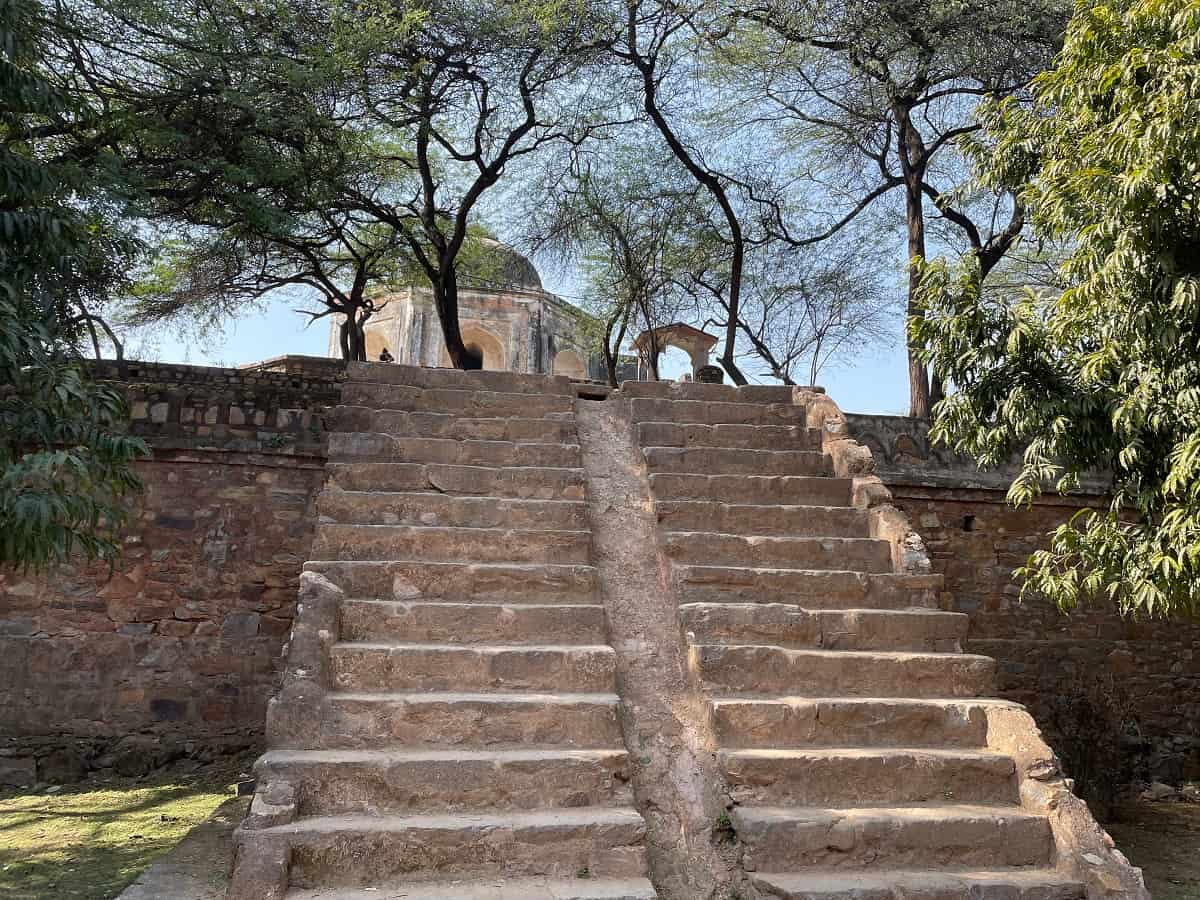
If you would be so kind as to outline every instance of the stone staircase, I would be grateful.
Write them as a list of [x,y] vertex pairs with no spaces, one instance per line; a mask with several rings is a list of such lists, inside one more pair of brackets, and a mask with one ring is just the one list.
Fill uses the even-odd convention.
[[[330,436],[328,474],[311,561],[306,563],[281,691],[271,702],[255,800],[240,832],[230,900],[700,900],[678,875],[707,859],[708,883],[742,900],[1146,900],[1141,881],[1075,796],[1024,710],[992,699],[992,660],[961,652],[967,617],[938,609],[939,578],[913,569],[888,520],[832,432],[815,389],[632,383],[585,416],[566,378],[425,369],[352,363]],[[652,758],[655,723],[669,724],[690,756]],[[658,619],[638,619],[642,591],[654,591]],[[605,602],[614,610],[620,641],[611,645]],[[653,827],[653,847],[635,802],[634,786]],[[719,853],[697,852],[695,835]],[[646,664],[659,647],[667,665]],[[728,810],[710,825],[709,809]]]
[[835,477],[820,429],[807,427],[804,405],[793,405],[791,388],[643,383],[622,386],[648,471],[664,555],[670,557],[694,683],[706,695],[731,806],[730,820],[751,885],[764,896],[810,900],[949,900],[1076,900],[1085,896],[1084,885],[1056,871],[1055,844],[1048,818],[1022,809],[1015,760],[987,747],[987,715],[994,665],[990,659],[960,652],[967,616],[936,609],[935,578],[895,573],[891,544],[871,537],[867,510],[852,505],[852,480]]
[[327,486],[319,498],[320,518],[292,641],[284,690],[273,703],[254,807],[243,829],[231,897],[361,900],[379,896],[456,900],[646,900],[656,895],[645,875],[644,821],[633,807],[617,710],[614,658],[593,568],[571,388],[567,379],[353,364],[330,438]]

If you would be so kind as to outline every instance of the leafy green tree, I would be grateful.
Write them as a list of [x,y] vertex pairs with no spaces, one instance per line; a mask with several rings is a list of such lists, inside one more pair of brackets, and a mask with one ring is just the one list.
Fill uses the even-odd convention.
[[1109,474],[1112,491],[1105,505],[1083,510],[1050,535],[1048,548],[1034,554],[1020,572],[1024,593],[1047,596],[1065,609],[1098,595],[1113,598],[1126,613],[1156,616],[1200,612],[1200,90],[1200,5],[1193,0],[1113,0],[1079,4],[1054,67],[1037,78],[1030,106],[1009,100],[985,108],[986,138],[974,146],[987,184],[1016,191],[1038,235],[1065,242],[1068,254],[1058,274],[1066,288],[1031,291],[1018,299],[981,293],[978,266],[934,266],[926,273],[924,313],[910,322],[913,335],[935,367],[949,376],[955,390],[938,405],[932,435],[994,467],[1020,453],[1020,471],[1008,491],[1013,503],[1029,503],[1047,487],[1068,492],[1089,472]]
[[89,303],[106,301],[132,243],[114,227],[102,195],[113,185],[104,178],[90,178],[79,161],[96,155],[65,140],[47,143],[35,139],[43,125],[60,126],[79,114],[40,69],[46,26],[39,5],[28,0],[0,0],[0,255],[0,565],[39,568],[66,559],[78,551],[88,558],[113,559],[119,551],[116,533],[126,514],[122,497],[139,486],[131,462],[148,451],[142,441],[125,435],[126,409],[121,393],[89,381],[79,359],[77,341],[89,338],[99,352],[98,319]]

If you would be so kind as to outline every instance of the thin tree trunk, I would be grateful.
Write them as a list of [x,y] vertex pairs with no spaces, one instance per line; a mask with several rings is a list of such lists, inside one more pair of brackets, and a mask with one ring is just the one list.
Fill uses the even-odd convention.
[[[922,188],[926,165],[925,147],[920,135],[910,120],[911,109],[898,100],[894,108],[899,131],[898,147],[905,187],[905,207],[907,227],[907,254],[909,278],[907,304],[907,314],[910,318],[918,313],[916,302],[920,285],[920,273],[914,262],[924,262],[926,255],[926,242]],[[910,417],[927,420],[930,412],[930,390],[928,369],[918,356],[917,348],[905,329],[910,390]]]

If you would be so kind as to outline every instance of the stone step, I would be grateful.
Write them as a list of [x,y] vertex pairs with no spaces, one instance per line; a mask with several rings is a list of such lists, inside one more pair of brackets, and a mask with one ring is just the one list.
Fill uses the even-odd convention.
[[533,564],[527,565],[416,561],[310,561],[304,564],[304,570],[322,573],[352,597],[405,600],[438,600],[448,602],[484,602],[538,604],[595,604],[597,595],[596,571],[593,566],[581,565]]
[[673,422],[641,422],[636,426],[639,445],[645,447],[704,447],[761,450],[796,450],[821,451],[823,443],[822,430],[795,425],[680,424]]
[[687,603],[680,606],[681,625],[695,643],[768,644],[787,647],[856,650],[910,650],[940,652],[958,652],[966,635],[969,622],[967,615],[936,610],[875,610],[871,609],[813,610],[791,604],[733,604]]
[[710,701],[711,723],[720,745],[731,749],[755,749],[817,747],[985,747],[987,742],[987,709],[991,706],[1009,706],[1005,701],[880,698],[814,698],[784,696],[756,698],[717,698]]
[[775,403],[675,400],[660,398],[633,398],[630,402],[631,415],[633,423],[650,422],[667,422],[683,424],[696,424],[789,425],[806,426],[806,408],[788,403]]
[[867,510],[846,506],[819,506],[768,504],[729,504],[712,501],[660,501],[655,504],[655,511],[661,528],[666,531],[713,531],[730,534],[779,535],[798,537],[867,537],[869,533]]
[[944,654],[879,651],[800,650],[764,645],[708,645],[691,645],[688,662],[703,689],[714,694],[788,694],[817,697],[841,696],[932,698],[978,697],[992,692],[996,664],[991,658],[958,653]]
[[434,491],[448,494],[553,500],[582,500],[585,496],[585,482],[582,470],[577,468],[497,467],[410,463],[329,463],[326,467],[328,479],[326,490],[409,492],[414,491]]
[[331,648],[331,665],[334,690],[357,692],[435,691],[560,691],[590,693],[613,692],[615,682],[615,655],[611,646],[546,644],[532,645],[459,645],[423,643],[341,642]]
[[259,780],[265,783],[282,780],[295,787],[300,816],[359,814],[384,815],[418,812],[460,812],[483,809],[491,811],[579,807],[627,806],[633,803],[625,749],[566,749],[560,748],[404,750],[334,750],[268,751],[254,766]]
[[[655,900],[657,895],[650,881],[644,878],[602,879],[577,876],[568,878],[481,878],[477,880],[458,880],[447,883],[425,882],[420,885],[419,900]],[[284,900],[392,900],[375,889],[344,888],[289,891]],[[418,895],[401,893],[398,897],[416,900]]]
[[720,473],[727,476],[748,475],[815,476],[833,476],[832,458],[819,451],[795,450],[747,450],[701,447],[644,447],[642,452],[649,471],[657,473]]
[[586,504],[580,501],[459,496],[430,492],[324,491],[317,496],[320,519],[344,524],[411,525],[487,528],[500,527],[547,530],[588,530],[590,526]]
[[330,431],[372,432],[411,437],[508,441],[526,443],[577,444],[577,430],[573,416],[557,413],[548,418],[520,418],[509,416],[471,417],[439,412],[394,410],[380,410],[372,407],[343,405],[334,408],[330,415]]
[[373,431],[331,432],[328,442],[328,459],[337,462],[371,461],[388,462],[416,462],[452,465],[570,468],[580,466],[580,453],[577,444],[530,443],[494,440],[396,436]]
[[954,867],[991,868],[1047,865],[1051,860],[1053,840],[1048,820],[1009,806],[939,804],[843,809],[744,806],[735,808],[730,816],[744,853],[747,870],[776,871],[783,869],[877,869],[885,867],[942,869]]
[[777,566],[798,569],[853,571],[868,573],[886,573],[892,570],[892,550],[889,542],[867,538],[751,536],[702,532],[669,532],[663,535],[661,544],[664,553],[672,560],[687,564],[763,567]]
[[713,501],[729,504],[769,505],[773,504],[847,507],[851,505],[852,482],[848,479],[821,476],[741,475],[713,475],[658,472],[649,475],[651,492],[656,501]]
[[397,640],[414,642],[481,643],[544,643],[550,640],[561,643],[597,644],[606,642],[607,636],[604,607],[600,605],[445,603],[354,599],[342,602],[340,638],[346,641],[376,641]]
[[749,385],[741,386],[695,382],[657,381],[624,381],[620,387],[621,396],[632,398],[663,398],[678,401],[702,401],[715,402],[792,404],[796,389],[791,385]]
[[585,870],[592,877],[632,878],[645,875],[644,821],[633,809],[580,807],[575,809],[398,816],[340,816],[305,818],[258,833],[291,846],[291,884],[297,888],[351,886],[416,890],[420,881],[478,878],[548,876],[572,879]]
[[675,563],[671,572],[681,600],[687,602],[736,603],[791,603],[814,609],[876,608],[881,609],[937,608],[942,581],[940,575],[917,575],[893,573],[873,574],[850,571],[831,571],[729,566],[700,566]]
[[369,382],[347,382],[343,388],[341,402],[348,406],[365,406],[376,409],[449,413],[473,417],[519,416],[526,418],[541,418],[555,416],[572,417],[574,412],[574,395],[494,391],[465,388],[425,388]]
[[935,802],[1020,804],[1015,765],[1011,758],[984,750],[915,748],[807,748],[803,749],[748,749],[719,751],[718,759],[734,802],[744,805],[844,806],[903,805]]
[[868,872],[814,871],[771,873],[750,873],[752,884],[766,896],[780,900],[958,900],[963,897],[972,900],[1085,900],[1085,886],[1050,869],[1032,870],[1011,869],[994,871],[961,871],[957,872],[885,870]]
[[443,388],[496,391],[518,393],[574,396],[570,381],[564,376],[485,370],[464,371],[452,368],[420,367],[374,362],[349,362],[347,368],[347,382],[364,382],[403,385],[424,388]]
[[588,564],[591,554],[591,531],[522,530],[499,528],[466,528],[400,525],[372,525],[325,523],[318,527],[312,550],[313,558],[341,560],[408,560],[580,564]]
[[464,693],[438,692],[397,693],[327,693],[320,728],[322,748],[372,748],[396,746],[411,748],[462,745],[512,747],[532,744],[589,747],[620,746],[622,738],[618,717],[618,696],[610,693]]

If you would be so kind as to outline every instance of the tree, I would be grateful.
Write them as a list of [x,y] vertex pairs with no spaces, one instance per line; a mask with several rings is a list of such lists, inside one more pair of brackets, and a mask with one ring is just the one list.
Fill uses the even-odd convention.
[[143,325],[189,317],[204,329],[245,311],[246,307],[271,293],[292,288],[304,288],[323,308],[297,310],[314,322],[332,314],[339,316],[339,347],[344,360],[366,360],[365,324],[387,303],[385,288],[406,273],[407,247],[388,227],[360,221],[354,214],[316,213],[259,231],[235,225],[222,230],[195,230],[193,240],[172,242],[160,248],[158,260],[136,291],[135,304],[125,320],[132,325]]
[[798,252],[785,243],[776,241],[759,248],[750,259],[753,287],[748,294],[738,323],[755,355],[768,366],[766,374],[788,384],[818,385],[818,375],[831,364],[845,363],[885,340],[886,333],[895,326],[896,304],[890,292],[864,262],[866,247],[847,241],[822,243],[822,253]]
[[1083,510],[1049,536],[1049,547],[1032,555],[1020,573],[1023,595],[1045,595],[1065,609],[1096,596],[1110,597],[1127,613],[1152,616],[1200,612],[1200,237],[1200,6],[1192,0],[1116,0],[1079,5],[1054,68],[1036,78],[1031,105],[1010,100],[985,106],[985,138],[974,145],[986,184],[1016,191],[1039,236],[1066,242],[1069,253],[1059,273],[1067,289],[1031,291],[1015,299],[981,294],[979,265],[931,267],[921,316],[912,319],[912,333],[936,368],[949,376],[955,390],[937,406],[932,436],[974,456],[984,465],[997,465],[1020,453],[1020,471],[1008,490],[1012,503],[1029,503],[1045,489],[1072,490],[1086,472],[1108,473],[1112,490],[1106,504]]
[[714,203],[720,225],[708,235],[724,245],[728,262],[720,300],[727,311],[724,326],[725,336],[719,361],[735,385],[748,383],[738,365],[737,336],[746,253],[749,243],[737,195],[746,186],[730,174],[730,170],[711,161],[670,108],[682,93],[685,105],[694,110],[696,96],[681,88],[672,89],[671,76],[679,77],[679,69],[686,70],[697,62],[695,35],[712,19],[713,7],[700,0],[689,5],[659,0],[628,0],[616,37],[609,46],[609,53],[633,72],[640,105],[648,119],[677,160]]
[[[747,85],[735,96],[741,122],[754,129],[774,129],[784,141],[808,152],[797,162],[827,182],[823,197],[815,198],[812,229],[791,229],[782,218],[775,226],[776,234],[797,248],[815,245],[833,236],[894,191],[902,192],[909,262],[909,314],[915,314],[920,265],[927,255],[927,220],[931,212],[942,219],[985,276],[1012,246],[1024,223],[1021,203],[983,202],[973,211],[956,191],[958,164],[952,157],[957,139],[979,128],[971,113],[979,98],[1004,96],[1020,90],[1051,59],[1067,16],[1063,0],[1003,1],[971,6],[945,0],[868,0],[847,4],[816,0],[785,2],[737,3],[733,16],[755,25],[721,34],[720,59],[737,74],[724,82]],[[931,394],[930,376],[911,340],[909,344],[910,415],[928,418]],[[836,212],[822,215],[819,206]]]
[[125,435],[126,408],[120,392],[90,383],[79,361],[77,341],[90,338],[98,352],[97,317],[88,303],[106,301],[133,242],[113,226],[103,195],[112,185],[102,177],[89,179],[76,160],[85,154],[66,140],[47,145],[35,138],[43,123],[69,121],[76,113],[68,99],[58,92],[39,65],[47,29],[38,5],[26,0],[0,1],[0,232],[5,236],[0,248],[0,565],[38,568],[65,560],[78,550],[87,558],[113,559],[121,549],[115,535],[126,514],[121,497],[139,487],[131,462],[148,451],[142,441]]
[[649,332],[652,345],[648,354],[653,378],[658,378],[654,329],[676,320],[687,302],[675,288],[682,276],[681,242],[687,239],[699,186],[679,178],[674,159],[660,156],[648,165],[654,154],[642,141],[609,141],[590,151],[581,151],[569,165],[576,175],[550,178],[544,195],[527,210],[525,232],[530,244],[570,262],[583,261],[589,310],[600,323],[595,339],[601,350],[610,384],[617,387],[619,356],[632,327]]
[[342,25],[342,52],[353,58],[359,77],[360,127],[385,136],[394,152],[381,151],[383,163],[408,167],[417,182],[411,192],[381,192],[357,197],[362,207],[403,237],[432,287],[434,302],[452,364],[459,368],[478,368],[482,362],[464,346],[458,322],[458,261],[481,199],[498,184],[503,174],[525,158],[559,142],[579,143],[605,120],[600,106],[590,100],[586,84],[576,77],[592,62],[590,21],[573,9],[550,3],[472,3],[400,5],[401,19],[392,5],[366,6]]

